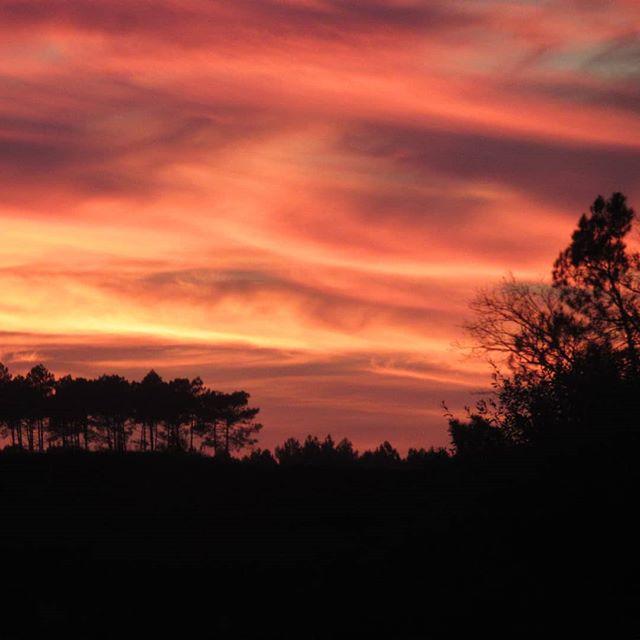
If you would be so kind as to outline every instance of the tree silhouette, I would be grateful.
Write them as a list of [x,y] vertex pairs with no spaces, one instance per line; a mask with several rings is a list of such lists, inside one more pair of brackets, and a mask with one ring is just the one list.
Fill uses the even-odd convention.
[[27,432],[28,447],[31,452],[36,448],[40,451],[44,451],[44,422],[47,415],[48,403],[53,394],[55,381],[54,375],[41,364],[35,366],[30,370],[25,378],[26,405],[27,409],[25,422]]
[[[260,409],[249,405],[250,395],[243,391],[225,393],[207,388],[200,378],[177,378],[166,382],[152,369],[138,382],[131,382],[121,376],[110,374],[91,379],[67,375],[57,379],[42,365],[35,366],[24,376],[14,376],[0,363],[0,437],[10,439],[11,447],[25,451],[43,451],[50,448],[96,450],[104,449],[116,453],[124,453],[131,449],[154,452],[205,452],[209,450],[222,461],[229,460],[238,452],[249,451],[240,459],[244,465],[266,469],[277,466],[288,467],[346,468],[358,466],[372,468],[396,468],[404,465],[417,469],[440,468],[449,457],[445,449],[412,449],[404,462],[397,450],[387,441],[373,450],[358,454],[351,441],[344,438],[337,443],[330,434],[321,439],[309,434],[302,443],[294,437],[275,447],[275,453],[254,447],[262,425],[255,421]],[[466,435],[462,425],[453,437],[457,444]]]
[[183,451],[187,449],[187,442],[185,430],[192,423],[195,413],[195,404],[194,395],[202,385],[198,380],[190,380],[186,378],[176,378],[168,383],[166,391],[167,395],[164,424],[165,428],[164,440],[167,449],[173,451]]
[[177,378],[166,382],[154,371],[150,371],[140,382],[131,382],[119,375],[102,375],[95,379],[77,378],[67,375],[58,379],[42,365],[36,365],[25,375],[14,376],[0,362],[0,437],[9,438],[13,447],[30,451],[44,451],[47,447],[97,449],[104,448],[116,452],[125,452],[132,446],[141,451],[201,451],[212,447],[214,454],[229,456],[233,453],[253,446],[262,427],[255,419],[260,409],[248,406],[250,395],[243,391],[224,393],[206,388],[200,378]]
[[23,427],[29,413],[29,396],[26,381],[23,375],[12,376],[4,366],[0,364],[0,392],[2,396],[0,403],[1,419],[4,431],[9,431],[11,438],[12,446],[23,449],[25,442]]
[[166,400],[165,384],[161,377],[152,369],[140,382],[133,384],[134,408],[135,418],[140,426],[140,432],[139,447],[141,451],[154,451],[156,447],[158,427],[162,420],[164,412],[164,404]]
[[503,358],[510,371],[534,371],[541,376],[553,376],[560,370],[570,367],[579,353],[598,338],[594,327],[576,315],[564,301],[560,291],[549,285],[517,282],[514,278],[510,278],[494,289],[480,291],[470,305],[475,317],[464,325],[474,340],[476,348],[495,357]]
[[16,391],[12,375],[4,364],[0,363],[0,436],[5,437],[10,433],[11,443],[13,447],[17,446],[17,430],[20,413],[16,406]]
[[296,466],[335,467],[352,465],[359,460],[359,456],[352,443],[346,438],[341,440],[337,445],[332,437],[328,435],[322,440],[313,435],[308,435],[302,444],[296,438],[289,438],[281,445],[276,447],[275,456],[282,466]]
[[633,374],[639,373],[638,350],[640,346],[640,255],[629,252],[624,240],[631,230],[635,215],[634,210],[627,206],[625,195],[615,192],[608,201],[599,196],[592,205],[589,215],[583,214],[568,246],[556,260],[553,270],[553,284],[560,292],[562,298],[572,310],[593,327],[602,342],[626,358]]
[[632,229],[636,216],[621,193],[614,193],[608,201],[598,196],[588,214],[582,215],[568,247],[561,252],[554,264],[551,284],[520,283],[511,278],[492,291],[482,291],[471,304],[475,317],[467,326],[478,348],[493,357],[502,357],[507,366],[505,373],[496,364],[493,399],[480,401],[466,422],[451,418],[450,432],[457,451],[490,450],[509,444],[551,444],[569,446],[622,432],[636,427],[640,388],[638,355],[640,346],[640,255],[628,249],[624,241]]
[[449,423],[449,432],[452,442],[458,455],[476,457],[495,454],[505,449],[509,444],[505,430],[498,427],[483,415],[473,413],[467,422],[452,418]]
[[448,450],[442,447],[436,448],[432,447],[428,449],[420,448],[409,448],[406,459],[407,466],[415,468],[439,467],[446,463],[449,459],[449,455]]
[[259,411],[259,408],[252,408],[248,406],[250,395],[242,391],[224,395],[220,414],[222,419],[224,432],[224,451],[227,456],[238,449],[255,444],[255,435],[262,429],[262,425],[254,421]]
[[92,416],[98,435],[107,446],[109,450],[123,452],[127,450],[128,438],[132,430],[130,419],[133,413],[131,384],[124,378],[117,375],[102,375],[93,384],[92,403],[93,407]]
[[365,451],[362,455],[360,459],[363,466],[387,468],[395,468],[400,466],[401,458],[399,452],[387,441],[385,441],[372,451]]
[[73,446],[88,449],[93,438],[93,432],[90,426],[90,415],[92,407],[92,383],[84,378],[74,378],[68,375],[55,382],[55,393],[50,400],[49,423],[49,442],[62,447]]
[[223,418],[222,413],[225,397],[223,393],[207,389],[200,396],[196,408],[196,423],[195,428],[201,442],[200,449],[211,448],[215,456],[221,452],[222,441],[220,431],[222,427],[221,423]]
[[255,448],[248,454],[242,458],[242,462],[247,465],[267,469],[275,468],[277,466],[277,462],[270,450],[266,449]]
[[295,438],[292,437],[287,439],[280,445],[275,447],[275,456],[279,463],[284,466],[294,466],[303,463],[302,448],[301,443]]

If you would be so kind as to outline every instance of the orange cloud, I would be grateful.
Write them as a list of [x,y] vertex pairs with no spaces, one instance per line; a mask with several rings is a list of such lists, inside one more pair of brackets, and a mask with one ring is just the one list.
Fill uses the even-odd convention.
[[511,271],[524,278],[543,278],[578,216],[598,192],[625,191],[633,201],[640,193],[640,133],[638,75],[640,8],[631,0],[533,3],[515,0],[472,3],[455,0],[238,0],[230,2],[102,0],[11,1],[0,4],[0,170],[1,174],[0,321],[2,358],[19,371],[39,359],[58,371],[91,374],[108,369],[138,376],[150,365],[167,374],[199,374],[222,388],[247,387],[264,410],[265,442],[309,431],[349,435],[365,445],[387,437],[405,446],[446,441],[439,403],[444,398],[455,408],[473,400],[472,391],[486,386],[481,364],[462,359],[452,347],[474,288]]

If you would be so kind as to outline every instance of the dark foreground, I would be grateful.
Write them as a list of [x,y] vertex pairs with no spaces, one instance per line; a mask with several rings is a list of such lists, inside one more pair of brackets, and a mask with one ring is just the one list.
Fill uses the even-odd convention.
[[496,461],[453,462],[433,470],[315,469],[264,469],[222,466],[210,460],[162,455],[50,454],[39,456],[0,454],[0,483],[3,638],[43,637],[122,638],[173,634],[185,638],[408,638],[457,637],[461,632],[524,635],[531,633],[548,637],[591,631],[617,638],[638,637],[640,599],[637,447],[619,447],[571,456],[520,454]]

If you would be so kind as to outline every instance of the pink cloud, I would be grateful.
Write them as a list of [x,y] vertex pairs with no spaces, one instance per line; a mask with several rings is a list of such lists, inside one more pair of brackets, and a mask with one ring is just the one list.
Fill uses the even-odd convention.
[[171,375],[200,373],[222,388],[246,387],[264,408],[265,442],[308,431],[349,435],[365,445],[388,437],[405,446],[446,441],[439,400],[461,407],[484,382],[480,364],[462,360],[452,347],[474,288],[511,270],[527,278],[543,276],[582,212],[598,192],[625,191],[633,199],[640,195],[640,128],[637,103],[639,10],[636,2],[469,2],[448,1],[240,0],[229,2],[55,1],[14,0],[0,5],[0,150],[2,235],[0,253],[2,357],[19,370],[38,358],[59,371],[92,375],[108,368],[139,377],[151,365]]

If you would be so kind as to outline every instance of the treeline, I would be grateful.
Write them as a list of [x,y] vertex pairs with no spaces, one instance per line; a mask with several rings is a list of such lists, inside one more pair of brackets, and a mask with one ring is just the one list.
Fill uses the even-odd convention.
[[91,379],[67,375],[57,378],[42,364],[35,365],[26,375],[12,375],[6,366],[0,363],[0,436],[4,441],[5,451],[38,452],[57,450],[171,452],[186,452],[213,455],[227,463],[233,462],[256,467],[342,467],[353,466],[383,468],[421,467],[442,464],[451,454],[444,448],[410,449],[404,458],[387,440],[373,450],[357,451],[351,441],[345,438],[337,442],[329,435],[322,439],[310,434],[302,442],[291,437],[272,451],[255,447],[261,426],[255,419],[260,410],[249,406],[249,394],[243,391],[224,393],[207,388],[200,378],[181,378],[165,381],[152,369],[141,381],[130,381],[119,375],[104,375]]
[[152,370],[139,383],[117,375],[104,375],[91,379],[68,376],[58,378],[40,363],[24,375],[13,376],[5,366],[0,363],[0,435],[11,448],[31,452],[43,452],[52,448],[117,451],[124,452],[133,449],[143,451],[197,451],[229,456],[234,452],[254,444],[261,426],[255,419],[260,409],[249,407],[249,394],[243,391],[224,393],[207,388],[201,379],[176,378],[167,382]]
[[278,465],[282,467],[361,467],[393,469],[398,468],[436,468],[446,463],[450,457],[450,452],[445,448],[410,448],[405,458],[386,440],[373,450],[357,451],[350,440],[345,438],[337,442],[329,434],[323,439],[309,434],[303,442],[295,438],[289,438],[282,444],[275,447],[273,455],[268,449],[255,449],[241,459],[241,463],[266,467]]
[[640,256],[625,243],[634,228],[636,216],[623,194],[615,193],[607,200],[598,196],[587,214],[582,215],[570,242],[555,261],[550,282],[521,282],[512,278],[493,289],[480,292],[472,304],[474,319],[466,325],[476,349],[489,356],[494,367],[493,392],[469,410],[463,419],[448,414],[452,449],[411,449],[404,460],[387,441],[374,450],[358,454],[347,439],[336,444],[329,435],[322,441],[311,435],[302,443],[292,437],[272,452],[252,448],[262,427],[255,420],[259,410],[248,406],[249,396],[244,390],[228,394],[206,388],[200,378],[163,381],[153,370],[138,383],[113,374],[90,379],[67,376],[58,379],[40,364],[24,376],[13,376],[0,364],[0,433],[15,449],[41,452],[52,447],[88,449],[211,452],[218,457],[248,450],[244,462],[268,465],[353,465],[391,467],[439,464],[450,456],[478,458],[499,455],[517,448],[569,448],[607,441],[626,442],[640,434]]

